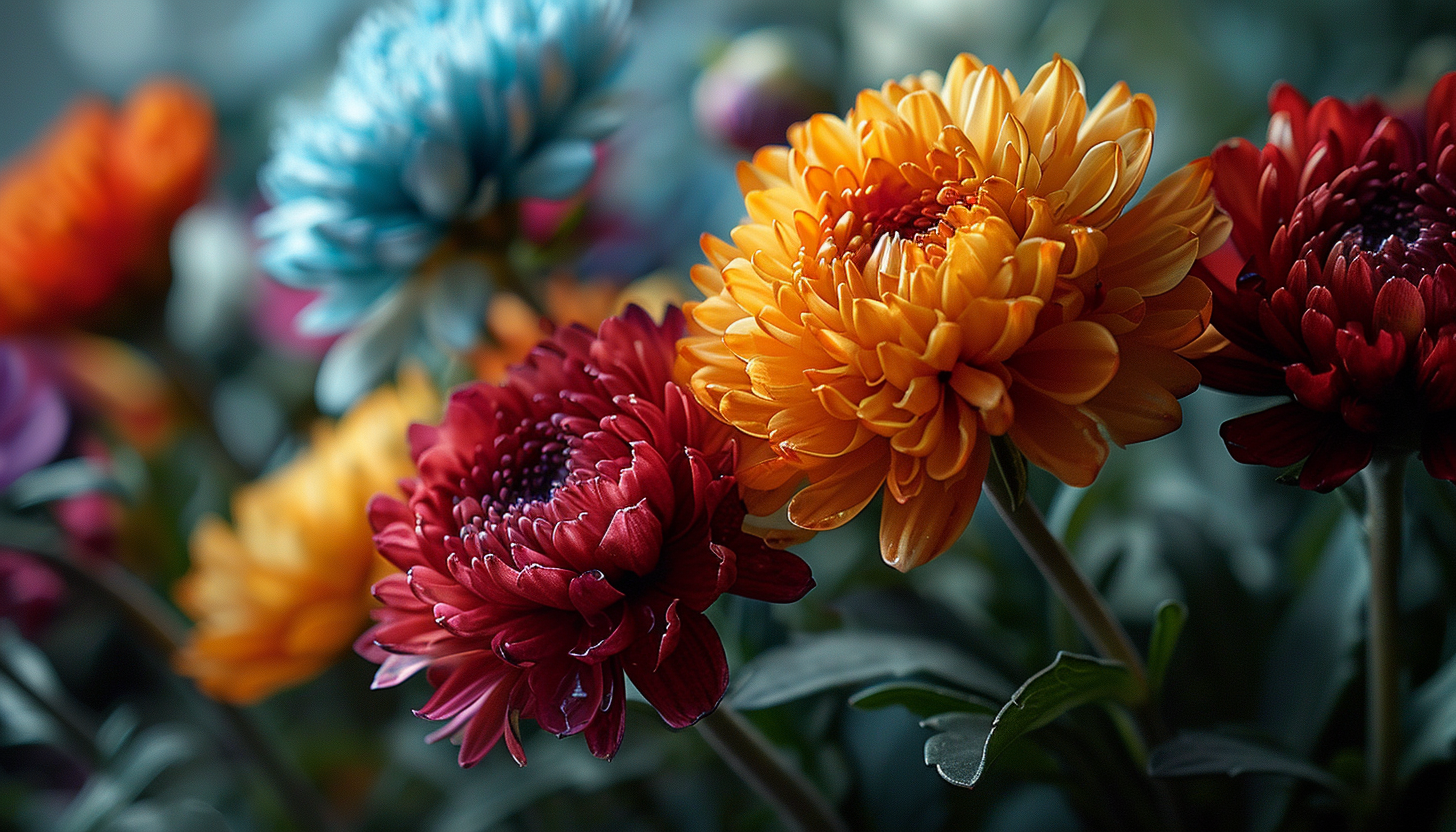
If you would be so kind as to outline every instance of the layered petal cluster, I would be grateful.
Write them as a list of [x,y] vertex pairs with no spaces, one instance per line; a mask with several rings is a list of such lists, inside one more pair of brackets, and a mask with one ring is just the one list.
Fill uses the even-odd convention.
[[477,383],[455,391],[439,427],[414,426],[409,437],[420,476],[406,484],[407,500],[378,496],[369,506],[379,551],[400,570],[376,584],[377,623],[356,645],[363,655],[381,663],[375,686],[393,685],[424,668],[436,694],[416,713],[446,723],[430,737],[458,736],[462,766],[476,763],[503,737],[516,761],[525,763],[517,725],[524,718],[559,736],[583,733],[591,753],[607,759],[618,750],[623,736],[627,678],[674,728],[690,725],[715,707],[727,688],[728,672],[723,646],[704,612],[724,592],[774,602],[796,601],[814,585],[804,562],[742,531],[745,508],[734,476],[737,454],[733,432],[697,406],[670,378],[675,340],[683,330],[682,316],[673,308],[660,327],[638,306],[603,323],[597,336],[581,325],[559,329],[499,386]]
[[259,219],[258,230],[268,241],[261,255],[264,266],[282,282],[323,292],[297,322],[311,332],[339,332],[356,324],[375,304],[417,278],[438,296],[436,314],[450,318],[441,329],[466,329],[464,348],[482,323],[489,274],[469,270],[462,286],[440,274],[450,262],[480,246],[499,243],[491,211],[504,201],[527,196],[555,199],[570,195],[586,183],[596,164],[594,145],[608,122],[598,106],[602,87],[622,56],[628,5],[625,0],[417,0],[412,4],[379,8],[362,21],[343,50],[340,64],[320,109],[288,125],[277,138],[275,154],[260,174],[261,187],[273,208]]
[[215,127],[209,104],[196,92],[179,82],[161,79],[139,87],[118,111],[102,100],[86,99],[73,106],[44,138],[8,168],[0,179],[0,333],[45,330],[89,323],[125,290],[160,290],[168,278],[167,246],[177,218],[204,194],[214,157]]
[[1214,293],[1214,326],[1229,343],[1199,364],[1209,385],[1236,393],[1290,396],[1290,402],[1224,423],[1221,433],[1232,455],[1241,462],[1286,466],[1302,462],[1300,485],[1326,492],[1367,466],[1377,449],[1418,450],[1431,476],[1456,481],[1456,73],[1439,80],[1426,99],[1424,113],[1400,118],[1373,101],[1354,106],[1330,97],[1312,104],[1286,84],[1271,93],[1268,142],[1261,148],[1237,139],[1213,153],[1215,194],[1234,222],[1230,245],[1198,265]]
[[215,517],[204,518],[189,540],[193,566],[174,588],[177,602],[197,623],[177,660],[178,669],[214,698],[235,703],[251,703],[309,679],[335,661],[365,627],[372,602],[369,587],[390,568],[375,552],[366,512],[367,501],[379,490],[397,490],[397,481],[413,472],[404,433],[411,422],[437,418],[441,397],[422,373],[405,373],[398,387],[382,388],[359,402],[337,425],[319,425],[308,448],[280,470],[235,492],[231,525]]
[[705,237],[706,264],[692,274],[707,300],[687,306],[695,327],[682,345],[679,371],[700,403],[765,444],[745,457],[742,478],[754,514],[767,514],[788,499],[788,518],[805,529],[824,530],[846,523],[886,485],[881,525],[882,556],[897,568],[908,569],[942,553],[964,530],[979,496],[993,436],[1007,435],[1029,459],[1071,485],[1089,485],[1107,458],[1106,435],[1120,445],[1161,436],[1181,423],[1178,399],[1198,386],[1198,373],[1177,353],[1205,331],[1210,293],[1199,281],[1185,279],[1195,259],[1220,245],[1226,230],[1213,205],[1207,159],[1173,173],[1133,208],[1124,210],[1141,183],[1150,153],[1155,117],[1152,101],[1119,83],[1089,109],[1083,80],[1073,65],[1059,57],[1041,68],[1023,91],[1012,76],[962,54],[944,78],[932,72],[861,93],[845,119],[819,114],[789,130],[789,147],[766,147],[738,171],[749,219],[727,241]]

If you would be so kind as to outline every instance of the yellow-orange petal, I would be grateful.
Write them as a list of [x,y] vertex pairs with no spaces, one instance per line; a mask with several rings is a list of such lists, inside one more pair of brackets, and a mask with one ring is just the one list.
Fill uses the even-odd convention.
[[1032,463],[1049,471],[1064,483],[1077,487],[1091,486],[1107,457],[1108,449],[1095,421],[1075,407],[1061,403],[1026,386],[1018,385],[1011,388],[1017,416],[1008,433],[1014,443]]
[[963,477],[950,483],[927,479],[915,498],[904,503],[886,499],[882,510],[880,532],[881,554],[886,563],[903,572],[925,563],[944,552],[957,540],[969,522],[977,504],[990,458],[989,438],[978,442]]

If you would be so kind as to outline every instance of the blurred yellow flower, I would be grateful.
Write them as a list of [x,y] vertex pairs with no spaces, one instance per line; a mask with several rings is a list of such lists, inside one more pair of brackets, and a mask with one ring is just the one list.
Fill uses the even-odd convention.
[[393,568],[376,554],[365,508],[376,492],[399,493],[398,481],[415,473],[406,438],[409,423],[438,419],[441,398],[422,373],[405,373],[397,388],[382,388],[359,402],[337,425],[316,427],[311,446],[280,470],[238,491],[233,499],[233,526],[215,517],[204,518],[189,540],[193,567],[175,586],[176,601],[198,624],[177,658],[178,669],[214,698],[239,704],[252,703],[312,677],[332,663],[364,629],[372,602],[369,586]]
[[845,119],[820,114],[789,129],[789,147],[766,147],[738,169],[749,217],[726,241],[704,237],[709,264],[692,272],[707,300],[687,305],[693,333],[681,343],[679,372],[700,402],[767,446],[746,448],[739,470],[753,513],[768,514],[788,501],[788,519],[811,531],[842,526],[887,485],[881,522],[881,555],[896,568],[909,569],[942,553],[960,535],[974,510],[989,461],[989,436],[1007,435],[1029,459],[1071,485],[1090,485],[1107,457],[1106,435],[1119,444],[1154,438],[1176,428],[1182,417],[1176,398],[1195,390],[1200,375],[1176,353],[1205,330],[1210,312],[1209,290],[1187,274],[1196,257],[1216,249],[1226,235],[1226,218],[1215,213],[1206,158],[1177,171],[1124,214],[1149,164],[1155,115],[1151,99],[1118,83],[1089,111],[1082,77],[1070,62],[1054,58],[1021,90],[1012,76],[962,54],[944,78],[931,72],[861,92]]

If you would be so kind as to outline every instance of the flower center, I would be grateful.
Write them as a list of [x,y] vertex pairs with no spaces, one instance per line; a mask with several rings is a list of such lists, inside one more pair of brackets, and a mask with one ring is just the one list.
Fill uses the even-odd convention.
[[494,459],[483,461],[475,470],[479,499],[484,509],[504,514],[527,503],[548,501],[555,489],[567,478],[569,447],[566,439],[550,421],[535,421],[527,416],[515,428],[499,435],[491,451]]
[[955,232],[955,224],[947,220],[954,206],[971,207],[977,203],[978,189],[954,181],[934,190],[926,189],[908,202],[886,210],[865,212],[866,221],[871,227],[870,248],[885,234],[893,234],[924,247],[944,247],[946,242]]
[[1416,243],[1420,238],[1424,226],[1417,212],[1418,200],[1397,185],[1392,184],[1376,191],[1360,209],[1358,219],[1347,228],[1342,236],[1347,245],[1358,245],[1361,249],[1371,252],[1379,251],[1392,235],[1405,244]]
[[1363,183],[1350,194],[1356,212],[1341,232],[1339,239],[1347,249],[1367,253],[1378,270],[1389,277],[1400,276],[1415,283],[1445,264],[1456,264],[1453,230],[1453,194],[1451,188],[1431,179],[1423,167],[1415,171],[1403,171],[1389,179],[1373,178]]

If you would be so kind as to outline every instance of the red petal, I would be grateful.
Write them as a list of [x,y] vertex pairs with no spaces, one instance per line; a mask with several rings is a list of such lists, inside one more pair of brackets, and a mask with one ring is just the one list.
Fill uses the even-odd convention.
[[603,694],[601,709],[596,718],[591,721],[583,733],[590,752],[598,758],[610,760],[617,752],[623,739],[625,728],[625,686],[620,666],[614,663],[604,669]]
[[1300,487],[1326,493],[1342,484],[1370,463],[1375,445],[1375,435],[1348,430],[1335,430],[1323,439],[1307,460],[1301,472]]
[[1322,372],[1314,374],[1306,364],[1294,364],[1285,369],[1285,381],[1298,403],[1312,410],[1323,412],[1336,412],[1341,398],[1346,391],[1347,386],[1340,371],[1334,367]]
[[610,583],[599,570],[592,570],[576,577],[571,582],[569,589],[571,603],[588,624],[595,624],[605,619],[600,612],[624,598],[624,594]]
[[1336,345],[1346,369],[1355,387],[1367,395],[1378,396],[1400,370],[1404,361],[1406,346],[1404,339],[1388,331],[1380,330],[1376,332],[1374,343],[1370,343],[1362,333],[1358,324],[1353,322],[1336,333]]
[[489,752],[504,734],[507,727],[507,705],[513,690],[519,682],[514,678],[508,677],[503,679],[481,700],[461,732],[459,760],[461,767],[472,767]]
[[703,615],[688,610],[682,614],[680,640],[676,650],[659,664],[649,642],[640,642],[623,656],[624,669],[640,692],[656,709],[668,725],[675,728],[687,727],[715,708],[726,691],[729,678],[727,661],[718,634]]
[[1285,392],[1284,375],[1277,367],[1251,359],[1238,358],[1220,353],[1193,362],[1201,373],[1203,385],[1228,392],[1245,395],[1277,395]]
[[1327,418],[1297,403],[1291,402],[1256,413],[1236,418],[1223,424],[1220,433],[1232,457],[1241,463],[1285,467],[1305,459],[1336,426]]
[[799,600],[815,585],[808,564],[792,553],[771,548],[754,538],[744,534],[733,546],[736,553],[737,578],[727,592],[740,596],[775,603],[787,603]]
[[663,540],[663,529],[660,521],[649,506],[647,498],[643,498],[633,505],[616,511],[600,543],[600,561],[642,576],[649,574],[657,565],[662,552]]

